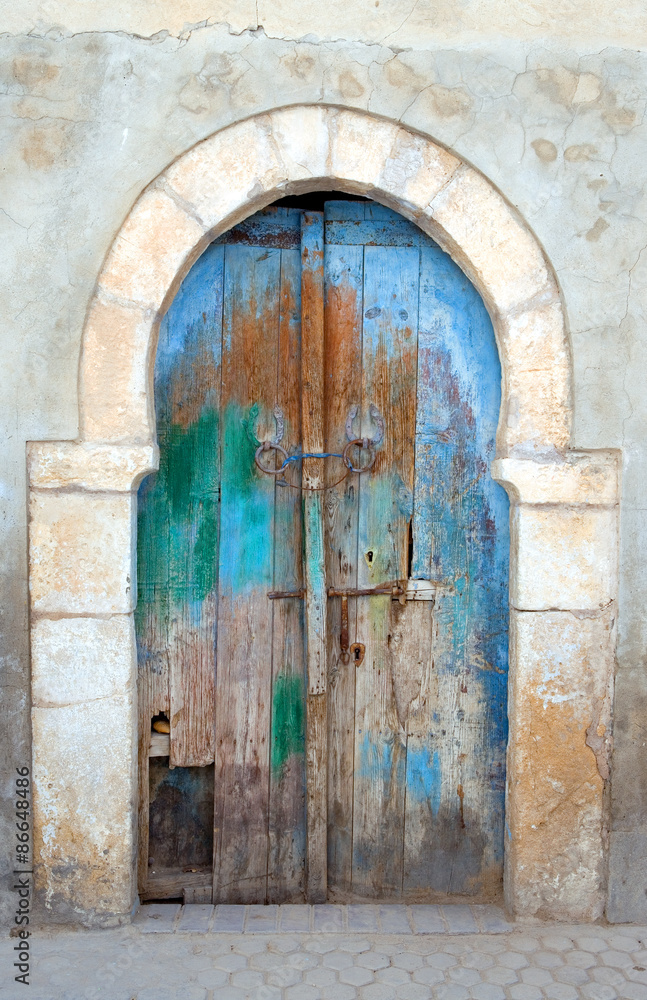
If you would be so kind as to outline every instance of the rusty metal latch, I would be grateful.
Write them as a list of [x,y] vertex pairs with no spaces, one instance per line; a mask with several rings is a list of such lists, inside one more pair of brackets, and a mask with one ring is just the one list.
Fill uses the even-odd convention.
[[[352,659],[357,667],[362,663],[365,653],[364,644],[357,642],[350,644],[349,630],[348,597],[377,596],[388,596],[404,605],[408,601],[426,601],[435,603],[435,596],[439,580],[411,580],[386,583],[370,588],[329,588],[327,592],[328,597],[341,597],[341,622],[339,640],[341,662],[346,666]],[[271,600],[292,598],[303,599],[306,592],[304,588],[296,591],[279,591],[269,592],[267,596]]]
[[406,593],[400,582],[383,584],[373,588],[351,588],[341,589],[329,588],[327,597],[341,597],[341,624],[339,641],[340,645],[340,659],[343,664],[349,664],[352,653],[355,664],[359,667],[364,657],[364,646],[360,643],[349,644],[348,597],[371,596],[383,596],[400,597]]
[[406,589],[401,582],[382,584],[372,588],[355,588],[341,589],[329,588],[328,593],[328,597],[339,597],[346,598],[350,597],[390,595],[396,597],[406,593]]

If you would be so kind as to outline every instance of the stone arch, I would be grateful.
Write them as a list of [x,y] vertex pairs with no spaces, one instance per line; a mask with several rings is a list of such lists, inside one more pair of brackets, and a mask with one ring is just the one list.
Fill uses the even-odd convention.
[[[83,332],[79,385],[80,436],[78,441],[29,445],[32,514],[30,575],[33,627],[34,776],[39,883],[51,909],[84,921],[108,921],[130,912],[136,896],[134,873],[134,664],[135,489],[157,462],[152,374],[158,325],[188,269],[213,238],[279,197],[320,189],[339,189],[373,198],[407,216],[446,249],[480,291],[493,320],[503,371],[502,401],[493,476],[505,485],[512,500],[510,741],[508,758],[506,898],[512,912],[584,919],[600,915],[602,904],[604,824],[603,785],[606,780],[616,568],[617,463],[615,454],[570,452],[571,370],[562,306],[555,276],[534,236],[485,177],[428,138],[363,112],[329,107],[291,107],[247,119],[207,138],[176,160],[142,193],[116,236],[99,276]],[[66,711],[74,745],[89,769],[100,754],[104,786],[99,799],[89,771],[76,779],[75,807],[65,788],[71,742],[53,726],[53,710]],[[99,754],[87,673],[94,676],[99,699],[111,699],[116,711],[118,752]],[[79,684],[76,696],[57,665],[62,655],[76,664]],[[113,804],[109,822],[102,807],[108,795]],[[540,714],[543,736],[531,736]],[[73,814],[79,836],[67,834]]]
[[144,443],[154,439],[154,418],[149,380],[150,368],[142,360],[150,352],[157,325],[189,267],[210,241],[245,217],[282,196],[331,187],[374,198],[411,219],[448,251],[478,288],[493,319],[505,375],[504,398],[498,444],[499,454],[563,451],[570,437],[570,361],[558,285],[539,245],[511,207],[483,176],[437,144],[398,125],[363,113],[333,108],[290,108],[249,119],[213,135],[185,153],[144,191],[122,226],[105,261],[89,311],[83,338],[80,389],[81,437],[86,441]]

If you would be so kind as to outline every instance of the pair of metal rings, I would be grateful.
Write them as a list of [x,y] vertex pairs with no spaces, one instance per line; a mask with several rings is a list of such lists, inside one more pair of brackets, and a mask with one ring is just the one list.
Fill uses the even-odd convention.
[[[287,452],[280,444],[268,441],[264,441],[255,451],[255,464],[263,473],[275,476],[281,476],[287,467],[298,456],[289,457]],[[376,454],[371,442],[368,438],[350,440],[345,446],[341,457],[348,470],[355,473],[363,473],[371,469],[375,462]],[[348,453],[353,446],[369,450],[371,454],[370,462],[362,467],[354,467]],[[273,450],[279,452],[283,457],[282,465],[277,469],[272,470],[263,466],[260,460],[261,453]]]

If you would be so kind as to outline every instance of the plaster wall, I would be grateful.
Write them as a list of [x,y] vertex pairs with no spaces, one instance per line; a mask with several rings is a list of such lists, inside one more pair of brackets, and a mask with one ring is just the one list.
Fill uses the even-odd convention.
[[[581,4],[564,16],[564,5],[472,4],[457,13],[449,4],[415,6],[383,0],[378,19],[374,2],[321,5],[276,4],[204,6],[167,4],[116,6],[51,2],[15,4],[3,11],[0,63],[4,155],[0,185],[0,301],[3,386],[0,403],[5,434],[0,480],[3,514],[0,526],[3,703],[9,716],[0,751],[4,768],[3,843],[12,844],[11,769],[29,761],[25,440],[72,440],[78,435],[78,358],[84,316],[104,257],[139,192],[178,155],[221,127],[267,109],[297,103],[326,103],[372,111],[430,136],[482,171],[518,209],[543,246],[558,276],[569,322],[574,371],[574,449],[623,448],[618,667],[616,686],[608,916],[614,920],[647,918],[647,761],[643,721],[647,704],[642,598],[646,573],[642,485],[646,481],[644,363],[646,354],[647,206],[643,192],[647,171],[647,60],[638,47],[647,41],[647,22],[641,5]],[[4,877],[1,900],[7,914],[15,902]],[[1,858],[5,873],[13,867],[8,851]]]

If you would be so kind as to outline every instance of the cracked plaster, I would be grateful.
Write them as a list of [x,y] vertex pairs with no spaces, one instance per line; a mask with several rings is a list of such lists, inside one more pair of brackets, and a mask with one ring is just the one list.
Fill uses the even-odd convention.
[[64,34],[98,31],[121,31],[147,38],[170,37],[185,42],[196,32],[221,23],[233,34],[262,29],[268,37],[295,40],[310,38],[318,41],[361,40],[403,48],[441,40],[473,42],[488,36],[527,39],[561,37],[606,41],[611,37],[616,43],[634,46],[647,40],[647,17],[641,0],[629,0],[620,7],[605,0],[581,0],[577,3],[557,3],[552,0],[506,0],[504,14],[499,0],[473,0],[468,4],[457,4],[452,0],[359,0],[330,0],[326,5],[290,0],[185,0],[180,6],[168,0],[135,0],[127,4],[116,4],[101,0],[90,5],[79,0],[17,0],[2,5],[5,32],[43,34],[52,31]]
[[[339,5],[338,15],[308,8],[285,29],[239,4],[232,22],[187,30],[186,23],[201,21],[199,4],[182,6],[182,24],[170,22],[167,8],[97,9],[54,2],[15,6],[2,18],[6,32],[32,32],[1,37],[0,79],[5,157],[0,216],[5,252],[0,262],[3,366],[2,420],[6,435],[0,486],[3,585],[4,675],[10,712],[8,759],[22,765],[27,756],[25,439],[73,439],[78,434],[77,365],[83,318],[103,259],[138,193],[170,162],[201,139],[232,122],[284,104],[322,102],[368,110],[429,135],[484,172],[534,230],[555,269],[563,293],[570,330],[574,372],[574,448],[623,448],[618,670],[613,794],[611,874],[614,919],[645,918],[647,885],[621,890],[624,860],[641,849],[637,839],[647,808],[647,752],[641,724],[647,704],[647,683],[643,672],[647,635],[640,596],[646,585],[644,507],[646,409],[641,374],[646,363],[647,209],[645,198],[647,59],[640,51],[642,7],[622,6],[632,22],[580,5],[584,29],[569,30],[556,15],[548,31],[537,4],[535,23],[521,31],[513,6],[505,30],[516,37],[486,40],[487,4],[474,5],[473,20],[456,26],[451,17],[431,40],[425,3],[403,20],[388,3],[391,19],[376,30],[363,5]],[[329,41],[332,25],[350,41]],[[274,35],[306,36],[298,44]],[[389,45],[380,44],[390,26]]]

